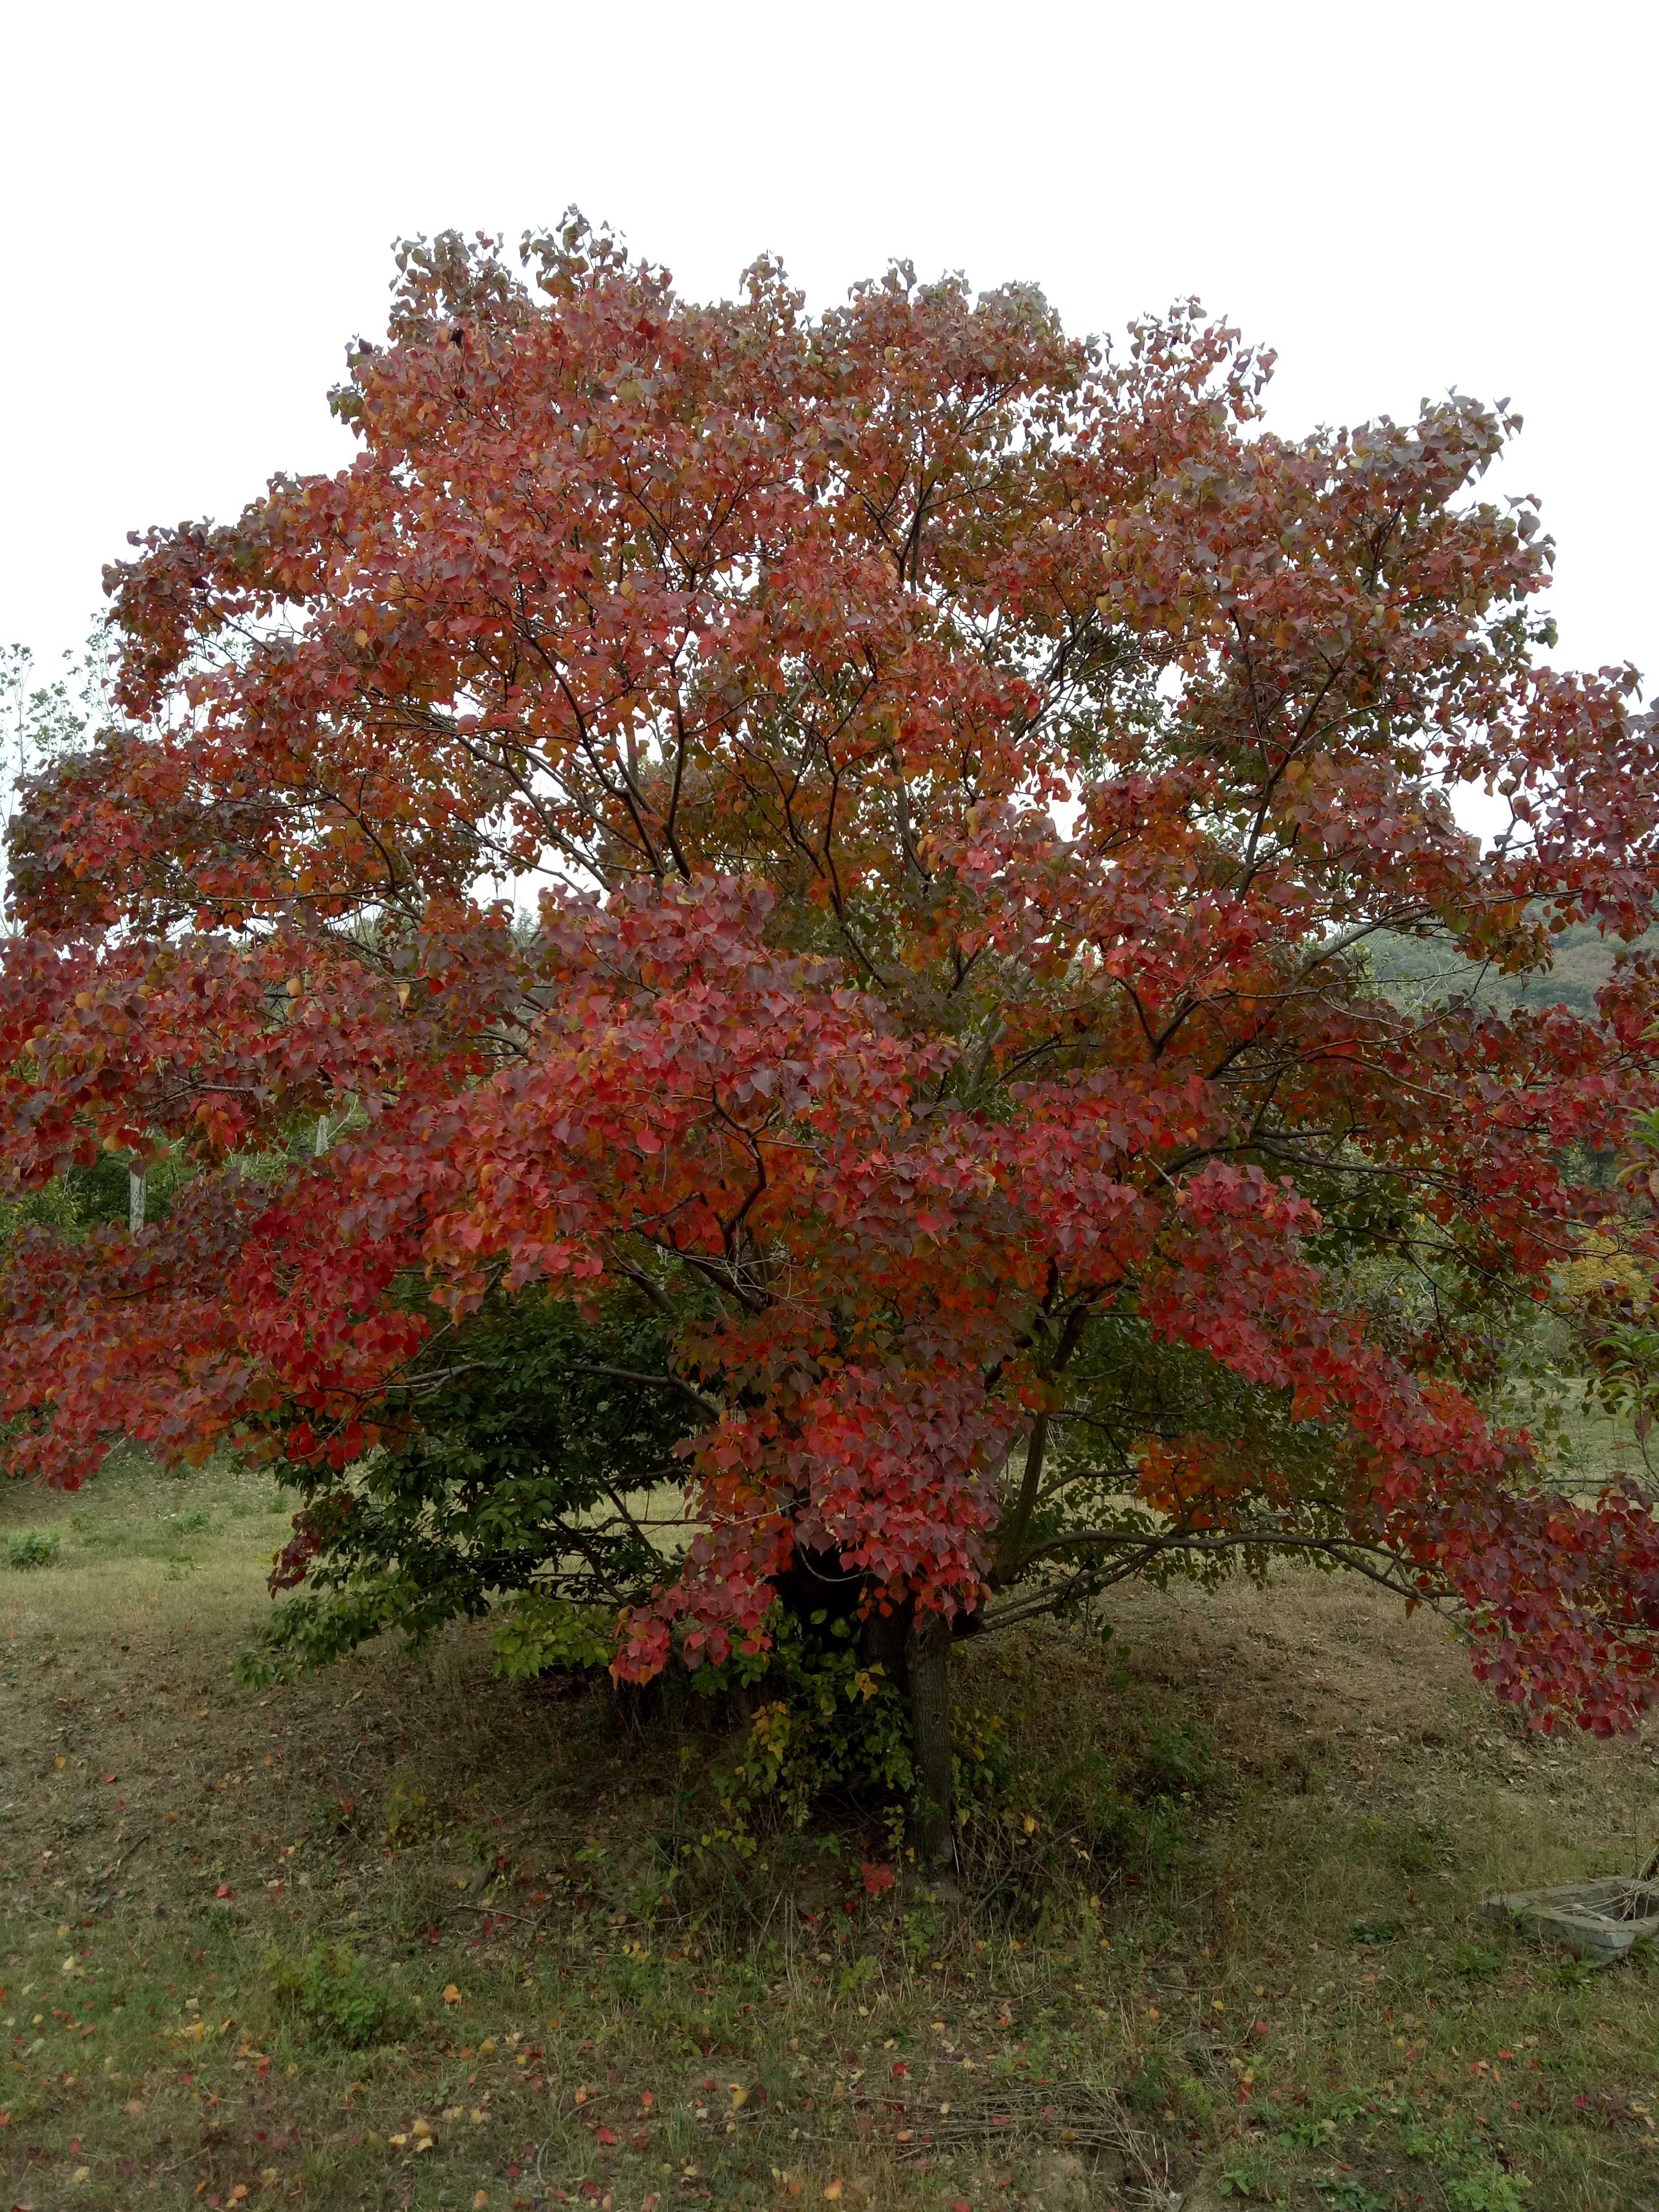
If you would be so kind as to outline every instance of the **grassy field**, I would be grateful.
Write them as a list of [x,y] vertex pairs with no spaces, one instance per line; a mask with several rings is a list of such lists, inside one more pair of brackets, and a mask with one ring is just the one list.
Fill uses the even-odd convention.
[[495,1679],[482,1633],[459,1630],[417,1658],[389,1646],[298,1686],[240,1689],[231,1670],[266,1607],[262,1571],[281,1532],[266,1483],[223,1474],[179,1482],[130,1467],[70,1500],[0,1492],[1,2172],[17,2206],[601,2207],[813,2205],[1092,2208],[1232,2204],[1547,2212],[1658,2205],[1659,1972],[1641,1961],[1594,1974],[1471,1917],[1483,1893],[1634,1866],[1659,1833],[1659,1771],[1644,1746],[1528,1739],[1480,1695],[1443,1629],[1354,1583],[1288,1576],[1267,1592],[1135,1594],[1115,1607],[1110,1642],[1051,1630],[963,1648],[958,1695],[1001,1776],[996,1811],[970,1831],[962,1905],[864,1885],[884,1846],[849,1814],[812,1838],[768,1838],[748,1861],[721,1842],[717,1773],[738,1743],[733,1718],[689,1696],[642,1711],[599,1690],[523,1692]]

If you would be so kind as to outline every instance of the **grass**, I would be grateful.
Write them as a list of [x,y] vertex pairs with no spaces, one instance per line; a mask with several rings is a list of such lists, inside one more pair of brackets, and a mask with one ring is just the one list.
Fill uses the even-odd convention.
[[1483,1893],[1635,1866],[1659,1832],[1659,1773],[1646,1747],[1526,1738],[1480,1694],[1442,1629],[1355,1583],[1288,1575],[1270,1591],[1135,1593],[1115,1607],[1110,1643],[1049,1629],[962,1648],[958,1698],[1000,1761],[997,1814],[970,1830],[961,1905],[904,1884],[872,1897],[860,1871],[884,1859],[882,1836],[845,1808],[813,1838],[767,1837],[750,1858],[725,1843],[711,1773],[736,1747],[732,1718],[687,1697],[647,1710],[599,1690],[515,1689],[491,1675],[483,1634],[459,1629],[417,1657],[389,1645],[295,1686],[240,1689],[231,1669],[266,1606],[261,1572],[283,1531],[261,1481],[222,1473],[177,1482],[128,1465],[72,1499],[0,1494],[0,1540],[29,1530],[59,1540],[42,1565],[0,1570],[0,2169],[18,2206],[495,2207],[817,2206],[1110,2208],[1172,2203],[1458,2212],[1600,2212],[1658,2197],[1659,1971],[1642,1960],[1593,1974],[1471,1917]]

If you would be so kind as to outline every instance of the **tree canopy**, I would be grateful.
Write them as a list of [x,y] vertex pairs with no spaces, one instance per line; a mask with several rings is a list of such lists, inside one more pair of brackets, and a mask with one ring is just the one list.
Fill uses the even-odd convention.
[[[1550,550],[1532,505],[1478,495],[1515,418],[1454,395],[1400,422],[1280,437],[1262,419],[1270,360],[1189,303],[1133,328],[1121,352],[1070,337],[1036,289],[921,283],[900,266],[818,315],[764,262],[734,301],[701,306],[574,218],[508,261],[490,241],[406,246],[386,343],[356,346],[334,404],[360,449],[337,476],[277,478],[234,523],[152,530],[109,577],[120,717],[34,782],[10,846],[21,933],[0,969],[5,1170],[21,1184],[168,1145],[194,1163],[160,1224],[21,1233],[0,1283],[0,1391],[18,1468],[74,1484],[121,1432],[179,1455],[230,1440],[306,1470],[317,1521],[375,1510],[360,1470],[405,1451],[434,1334],[528,1293],[645,1312],[691,1498],[684,1561],[625,1609],[616,1665],[627,1676],[762,1644],[777,1581],[800,1560],[836,1563],[877,1614],[980,1620],[1098,1591],[1122,1575],[1315,1556],[1458,1607],[1485,1678],[1539,1718],[1621,1727],[1652,1702],[1659,1533],[1638,1486],[1567,1492],[1528,1433],[1486,1409],[1495,1339],[1591,1237],[1648,1254],[1652,1210],[1641,1178],[1576,1172],[1585,1152],[1635,1159],[1659,1095],[1655,969],[1633,953],[1583,1010],[1386,994],[1366,959],[1373,937],[1431,941],[1479,975],[1536,976],[1565,930],[1640,938],[1659,890],[1659,736],[1628,672],[1563,674],[1543,660]],[[1505,829],[1483,843],[1453,811],[1460,785],[1507,801]],[[351,1108],[332,1144],[269,1164],[295,1128]]]

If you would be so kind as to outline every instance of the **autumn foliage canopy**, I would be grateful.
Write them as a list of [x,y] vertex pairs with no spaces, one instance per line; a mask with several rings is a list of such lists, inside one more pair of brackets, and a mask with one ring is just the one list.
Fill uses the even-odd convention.
[[[993,1616],[1139,1573],[1295,1554],[1351,1564],[1460,1611],[1483,1676],[1537,1717],[1624,1726],[1653,1700],[1659,1533],[1642,1489],[1559,1490],[1530,1435],[1485,1411],[1497,1316],[1528,1313],[1588,1235],[1645,1249],[1646,1186],[1613,1171],[1659,1098],[1659,974],[1623,959],[1593,1016],[1379,987],[1376,939],[1435,939],[1477,974],[1541,970],[1570,923],[1638,939],[1659,891],[1659,738],[1625,674],[1561,675],[1540,659],[1549,554],[1529,503],[1483,503],[1474,488],[1512,425],[1459,397],[1399,423],[1281,439],[1261,421],[1269,361],[1189,307],[1135,328],[1120,354],[1069,338],[1036,290],[919,284],[902,268],[817,317],[766,264],[734,301],[701,307],[579,222],[525,245],[522,276],[488,243],[405,248],[387,343],[356,349],[335,403],[360,449],[337,476],[277,479],[234,523],[154,530],[108,580],[119,659],[112,725],[36,783],[13,844],[20,934],[0,970],[4,1172],[27,1186],[97,1156],[182,1149],[194,1169],[160,1224],[20,1237],[1,1281],[0,1395],[15,1469],[72,1486],[122,1432],[179,1456],[229,1442],[319,1472],[338,1514],[387,1425],[388,1387],[489,1298],[635,1295],[660,1322],[661,1387],[680,1394],[695,1541],[618,1626],[623,1674],[755,1644],[792,1559],[835,1557],[874,1607]],[[1507,801],[1508,828],[1484,845],[1453,814],[1460,784]],[[269,1166],[295,1128],[351,1109],[328,1150]]]

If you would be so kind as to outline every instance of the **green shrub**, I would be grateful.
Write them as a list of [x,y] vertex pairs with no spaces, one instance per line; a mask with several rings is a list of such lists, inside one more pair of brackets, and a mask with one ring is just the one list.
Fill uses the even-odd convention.
[[675,1448],[700,1419],[695,1399],[667,1376],[669,1327],[647,1298],[630,1289],[608,1293],[590,1310],[539,1290],[495,1294],[459,1323],[435,1314],[434,1333],[393,1390],[364,1413],[381,1439],[342,1475],[315,1451],[316,1440],[298,1420],[277,1431],[290,1455],[276,1463],[282,1485],[301,1506],[277,1586],[301,1585],[278,1610],[241,1672],[251,1681],[328,1662],[388,1629],[420,1641],[455,1618],[497,1617],[497,1665],[512,1679],[608,1663],[618,1608],[644,1598],[674,1562],[641,1522],[651,1492],[684,1481]]
[[523,1680],[555,1670],[576,1671],[608,1666],[615,1648],[615,1610],[605,1607],[580,1607],[550,1591],[534,1588],[515,1600],[503,1612],[492,1633],[495,1670],[510,1680]]
[[1144,1766],[1147,1794],[1153,1796],[1200,1792],[1212,1786],[1220,1777],[1221,1767],[1210,1739],[1201,1727],[1182,1724],[1172,1726],[1153,1723],[1149,1729]]
[[290,1957],[274,1948],[266,1954],[267,1981],[279,2011],[303,2023],[314,2034],[349,2048],[358,2049],[392,2040],[406,2030],[413,2019],[412,2008],[386,1983],[371,1978],[362,1960],[345,1945],[318,1944],[301,1958]]
[[874,1796],[893,1808],[905,1802],[915,1784],[908,1702],[881,1665],[864,1663],[856,1620],[817,1610],[804,1620],[778,1603],[768,1616],[770,1649],[701,1667],[689,1678],[694,1691],[705,1697],[759,1692],[764,1699],[753,1717],[738,1763],[720,1784],[729,1810],[745,1825],[751,1817],[780,1818],[788,1827],[804,1826],[815,1804],[826,1795]]
[[37,1530],[21,1531],[9,1538],[6,1546],[7,1565],[15,1570],[42,1568],[53,1564],[58,1556],[60,1540],[58,1534]]
[[40,1188],[13,1198],[0,1198],[0,1251],[3,1251],[16,1237],[20,1231],[33,1227],[46,1227],[72,1234],[81,1224],[82,1218],[74,1194],[61,1177]]

